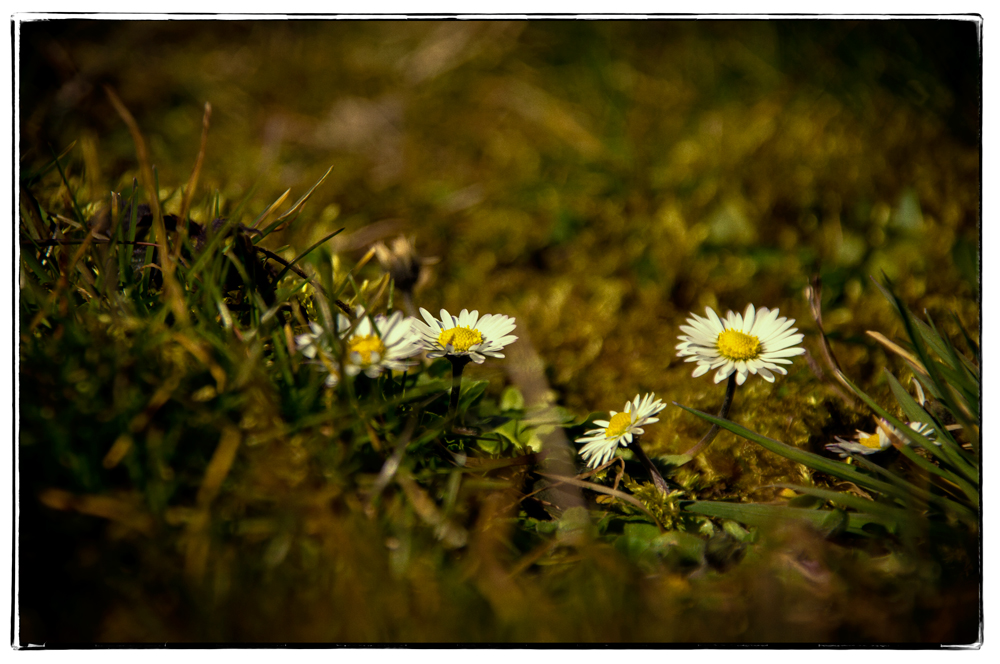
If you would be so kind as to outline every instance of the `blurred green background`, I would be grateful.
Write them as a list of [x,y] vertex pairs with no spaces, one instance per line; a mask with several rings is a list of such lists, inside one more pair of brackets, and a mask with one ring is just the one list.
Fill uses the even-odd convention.
[[[187,181],[197,152],[204,102],[213,104],[208,150],[191,218],[204,223],[218,191],[224,215],[249,195],[246,215],[251,219],[290,187],[294,201],[332,165],[334,169],[296,224],[269,243],[302,249],[342,225],[347,230],[334,241],[345,263],[357,260],[375,240],[412,235],[421,254],[439,258],[416,296],[417,306],[504,313],[517,318],[519,340],[539,353],[555,401],[579,415],[620,408],[639,391],[707,410],[717,410],[724,390],[676,359],[677,327],[692,312],[768,306],[796,319],[811,357],[821,358],[803,290],[813,274],[823,277],[824,322],[847,373],[876,394],[888,392],[877,370],[892,362],[864,332],[873,328],[894,339],[900,331],[890,308],[868,279],[886,273],[914,311],[955,312],[971,330],[979,325],[980,65],[975,22],[954,20],[826,21],[107,21],[57,20],[20,24],[20,157],[22,170],[32,170],[76,140],[70,175],[80,180],[91,215],[138,173],[132,139],[101,87],[111,85],[135,117],[149,143],[164,198]],[[738,391],[731,417],[762,433],[814,450],[871,422],[836,400],[803,360],[773,385],[755,379]],[[705,487],[723,497],[745,496],[759,485],[796,476],[797,468],[725,433],[697,463]],[[698,441],[704,424],[669,407],[644,442],[652,454],[680,453]],[[70,625],[80,614],[38,603],[36,621]],[[80,634],[135,634],[96,613]],[[468,372],[502,385],[504,366],[495,362]],[[177,213],[181,196],[174,195],[165,210]]]

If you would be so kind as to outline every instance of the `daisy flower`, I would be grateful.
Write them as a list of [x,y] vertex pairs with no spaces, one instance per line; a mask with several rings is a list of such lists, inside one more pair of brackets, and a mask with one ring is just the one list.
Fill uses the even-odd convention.
[[641,398],[638,394],[633,401],[627,402],[623,412],[610,411],[611,420],[595,420],[594,424],[602,428],[587,431],[583,437],[576,439],[575,443],[585,443],[580,452],[590,467],[596,468],[610,460],[620,443],[625,446],[633,442],[633,437],[642,435],[645,431],[640,427],[660,421],[654,416],[666,407],[659,398],[654,401],[655,394],[650,393]]
[[[836,436],[837,443],[825,445],[827,450],[838,453],[842,458],[853,454],[868,455],[880,452],[892,446],[892,440],[880,426],[875,433],[870,434],[860,430],[856,431],[855,440],[847,440]],[[933,428],[922,422],[909,422],[908,426],[913,430],[933,440],[934,433]],[[882,420],[886,428],[892,430],[904,444],[909,444],[909,440],[902,434]]]
[[465,308],[456,317],[443,308],[440,312],[440,319],[437,319],[425,309],[419,308],[424,321],[412,318],[412,326],[419,339],[420,348],[427,351],[427,356],[432,359],[447,356],[465,356],[479,364],[483,363],[486,357],[503,358],[502,348],[518,338],[510,334],[515,328],[515,319],[505,315],[489,314],[479,317],[478,311],[469,312]]
[[332,349],[327,336],[322,326],[314,322],[309,322],[310,331],[296,336],[295,341],[298,350],[307,358],[323,366],[329,372],[324,383],[329,387],[335,387],[339,381],[339,375],[332,353]]
[[[348,376],[355,376],[363,371],[368,377],[375,378],[384,370],[404,370],[410,365],[403,361],[419,352],[418,340],[412,329],[410,320],[403,317],[402,312],[395,312],[389,317],[382,315],[371,317],[364,315],[364,307],[356,307],[358,321],[354,323],[342,314],[337,314],[337,334],[345,344],[346,350],[343,369]],[[296,346],[305,357],[322,365],[329,372],[326,381],[327,386],[335,386],[339,381],[339,375],[331,343],[323,328],[315,322],[309,322],[310,331],[295,337]]]
[[736,383],[742,385],[750,373],[758,374],[769,382],[774,382],[774,373],[788,374],[781,364],[791,364],[791,357],[805,353],[805,349],[797,345],[804,339],[793,326],[795,321],[778,316],[779,311],[763,307],[758,310],[750,303],[742,316],[730,311],[723,320],[708,306],[704,318],[694,314],[679,328],[687,334],[678,337],[682,342],[676,346],[679,357],[686,357],[685,362],[696,362],[697,366],[692,375],[696,377],[716,369],[714,380],[717,384],[736,372]]
[[369,378],[375,378],[381,374],[383,370],[404,370],[411,364],[403,361],[420,351],[418,338],[412,330],[411,320],[403,317],[402,312],[396,311],[389,316],[379,315],[372,317],[365,315],[364,308],[359,306],[356,310],[357,321],[355,324],[342,314],[338,314],[337,323],[338,332],[346,347],[344,370],[347,375],[354,376],[363,371]]

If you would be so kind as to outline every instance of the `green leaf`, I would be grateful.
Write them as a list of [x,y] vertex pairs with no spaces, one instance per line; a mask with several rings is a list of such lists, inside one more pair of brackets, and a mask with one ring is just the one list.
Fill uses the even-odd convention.
[[486,389],[489,384],[489,380],[470,381],[462,380],[459,402],[459,411],[467,411],[470,406],[481,398]]
[[502,392],[500,400],[500,407],[501,411],[519,410],[523,410],[525,405],[524,398],[522,394],[518,388],[514,386],[508,386]]
[[731,520],[724,520],[722,523],[723,530],[739,542],[744,543],[753,543],[756,539],[756,533],[747,530],[740,525],[737,521]]
[[512,419],[493,430],[502,436],[516,446],[523,449],[527,448],[538,452],[542,446],[542,442],[538,435],[535,427],[527,426],[522,420]]

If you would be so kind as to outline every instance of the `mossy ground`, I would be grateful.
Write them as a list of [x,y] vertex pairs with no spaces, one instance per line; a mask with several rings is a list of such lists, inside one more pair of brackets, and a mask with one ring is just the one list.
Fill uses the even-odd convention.
[[[890,393],[881,368],[902,369],[864,331],[899,337],[901,325],[868,277],[886,274],[914,311],[955,312],[969,329],[978,329],[979,69],[975,27],[968,22],[317,22],[58,21],[21,24],[21,170],[29,173],[75,140],[65,174],[87,219],[109,204],[109,191],[128,191],[138,170],[132,139],[101,88],[111,85],[148,138],[167,213],[177,214],[198,147],[203,103],[213,104],[208,150],[190,216],[202,224],[243,204],[250,220],[290,187],[293,201],[333,165],[296,222],[264,243],[289,259],[336,228],[335,259],[349,270],[374,241],[413,235],[420,254],[438,258],[414,296],[417,306],[499,312],[516,317],[518,339],[505,362],[468,367],[466,380],[488,380],[493,398],[520,375],[509,366],[540,357],[548,398],[580,420],[646,392],[703,410],[717,411],[725,390],[675,358],[678,327],[690,313],[768,305],[797,320],[810,356],[823,363],[804,290],[813,274],[823,278],[824,321],[846,373],[884,403]],[[193,369],[190,348],[162,318],[121,320],[83,313],[73,325],[57,326],[21,348],[21,421],[22,627],[25,641],[153,640],[470,641],[853,641],[964,640],[976,606],[967,571],[934,562],[889,571],[879,547],[835,545],[799,530],[773,533],[733,569],[688,575],[683,557],[653,566],[597,541],[585,546],[566,535],[518,575],[510,571],[554,536],[507,522],[496,485],[468,483],[432,496],[474,535],[465,547],[447,548],[421,520],[418,495],[401,486],[371,515],[353,493],[382,463],[376,451],[347,454],[353,434],[315,417],[323,403],[298,399],[300,384],[219,359],[228,394],[207,368]],[[753,379],[738,391],[730,417],[760,433],[813,451],[872,422],[799,359],[774,385]],[[809,481],[804,468],[725,432],[681,479],[702,498],[772,501],[775,483]],[[189,507],[222,432],[234,426],[260,441],[241,448],[207,531],[193,524]],[[707,425],[671,406],[642,440],[651,456],[678,454],[697,442]],[[113,493],[134,518],[104,520],[55,509],[51,489],[84,496]],[[54,171],[31,186],[42,207],[70,218],[67,188]],[[140,450],[109,470],[101,465],[111,445],[129,431]],[[47,573],[62,583],[58,603],[29,581]],[[828,574],[797,576],[787,562],[807,558]],[[135,423],[164,384],[170,395],[146,422]],[[239,358],[234,340],[222,340],[215,354]],[[511,490],[521,477],[512,471],[493,478]],[[380,277],[373,260],[357,280]],[[953,578],[966,579],[953,595],[944,586]]]

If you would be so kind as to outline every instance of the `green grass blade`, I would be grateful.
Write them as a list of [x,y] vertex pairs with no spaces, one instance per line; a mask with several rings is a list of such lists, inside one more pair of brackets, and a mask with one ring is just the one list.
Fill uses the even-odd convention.
[[974,516],[979,506],[979,494],[971,484],[952,473],[946,472],[934,464],[920,456],[908,446],[904,445],[898,448],[903,455],[917,466],[930,474],[936,475],[944,480],[952,483],[961,488],[971,502],[972,508],[964,506],[954,501],[942,497],[955,511],[959,511],[968,516]]
[[978,405],[981,384],[980,386],[979,372],[974,370],[969,360],[959,353],[948,338],[941,336],[929,315],[927,319],[935,335],[941,339],[945,352],[941,357],[947,361],[958,378],[952,385],[958,388],[965,402],[965,406],[970,409],[976,422],[980,422],[980,416]]
[[[962,334],[970,353],[974,354],[974,369],[978,381],[979,378],[979,367],[981,358],[979,345],[970,337],[965,327],[962,323],[958,316],[954,311],[949,311],[950,315]],[[964,353],[959,355],[964,357]]]
[[216,250],[223,239],[228,236],[230,230],[236,223],[236,217],[232,216],[217,230],[212,233],[210,239],[203,248],[197,259],[188,271],[186,277],[189,283],[193,282],[207,262],[216,255]]
[[847,507],[877,517],[885,523],[899,524],[914,518],[914,511],[896,507],[892,507],[858,496],[842,492],[805,486],[785,484],[776,484],[775,486],[787,488]]
[[274,283],[278,283],[285,274],[296,264],[315,249],[333,237],[342,232],[344,229],[343,227],[329,234],[300,254],[280,271],[274,281]]
[[902,313],[901,317],[908,336],[920,360],[937,388],[942,403],[959,419],[964,421],[964,423],[971,424],[971,415],[963,405],[956,402],[950,387],[941,375],[940,364],[931,361],[924,346],[919,340],[913,324],[914,318],[906,308],[902,301],[894,293],[890,293],[895,303],[896,309]]
[[272,232],[286,219],[292,214],[298,211],[304,205],[314,192],[327,178],[333,169],[332,165],[321,178],[287,211],[281,215],[273,222],[263,230],[261,235],[254,238],[254,244],[257,244]]
[[[880,407],[877,403],[845,377],[846,384],[878,415],[908,439],[918,444],[922,442],[926,445],[932,446],[936,449],[930,451],[943,455],[931,442]],[[910,459],[920,467],[949,481],[960,486],[964,483],[969,486],[967,482],[954,473],[940,468],[934,464],[920,457],[905,445],[898,448]]]
[[[968,480],[977,484],[979,480],[979,472],[975,460],[967,458],[967,453],[960,446],[947,428],[942,425],[925,410],[917,404],[901,386],[892,374],[886,371],[889,377],[890,386],[907,416],[914,420],[930,425],[936,433],[939,444],[930,443],[926,437],[908,428],[900,431],[903,435],[913,442],[927,449],[938,459],[954,468]],[[923,441],[927,441],[932,448],[926,446]]]
[[59,161],[67,155],[76,145],[77,141],[74,140],[53,160],[34,172],[26,175],[22,173],[21,180],[25,186],[30,187],[54,169]]
[[76,197],[70,185],[62,167],[60,158],[56,155],[54,149],[50,148],[55,160],[55,164],[58,170],[69,195],[73,212],[76,219],[81,224],[86,225],[86,222],[77,202]]
[[940,358],[945,359],[948,355],[942,339],[932,327],[917,318],[911,312],[911,320],[915,328],[922,338],[927,344]]
[[845,463],[829,459],[761,435],[733,422],[675,403],[679,407],[735,434],[759,444],[767,450],[818,471],[853,482],[870,490],[901,499],[905,496],[903,491],[891,484],[883,482],[861,472]]
[[919,507],[923,504],[933,503],[945,509],[951,508],[946,499],[934,494],[928,490],[918,486],[870,461],[862,455],[852,456],[853,462],[860,467],[885,478],[889,482],[902,489],[918,500],[905,503],[907,507]]
[[[748,503],[730,503],[714,501],[698,501],[682,506],[685,511],[706,516],[729,519],[751,526],[772,526],[795,520],[805,521],[818,530],[825,530],[831,514],[830,510],[821,510],[773,505],[764,505]],[[869,535],[862,527],[873,522],[885,526],[881,518],[856,512],[847,514],[848,520],[846,530],[854,534]]]
[[[920,406],[898,381],[892,373],[884,369],[891,390],[904,413],[910,420],[922,423],[931,427],[936,433],[938,440],[958,449],[957,444],[949,431],[935,420],[924,408]],[[933,445],[935,449],[929,449],[932,453],[941,452],[945,458],[949,457],[946,449],[942,451],[941,446],[935,445],[919,434],[917,440],[923,439],[928,441],[928,445]],[[926,446],[921,443],[922,448]]]

